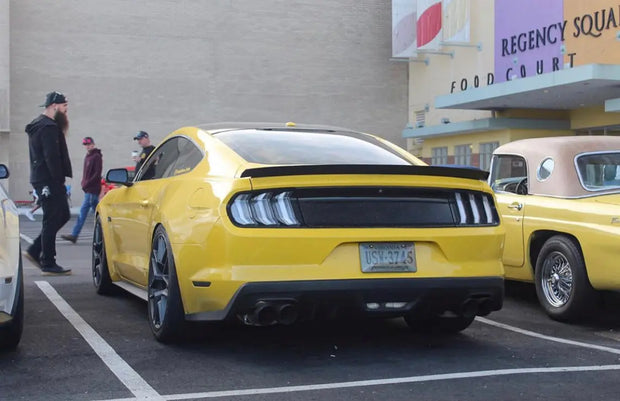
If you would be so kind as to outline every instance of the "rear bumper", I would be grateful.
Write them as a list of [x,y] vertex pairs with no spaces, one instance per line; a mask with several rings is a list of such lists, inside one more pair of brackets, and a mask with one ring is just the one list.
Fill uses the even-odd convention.
[[232,320],[250,312],[261,302],[268,302],[278,304],[293,304],[299,312],[300,319],[360,315],[392,317],[414,314],[422,316],[450,311],[458,313],[465,303],[474,302],[481,306],[478,314],[484,314],[501,309],[503,303],[504,281],[502,277],[478,277],[474,278],[425,278],[322,280],[266,282],[250,282],[241,286],[223,310],[186,314],[186,319],[193,321],[209,321]]

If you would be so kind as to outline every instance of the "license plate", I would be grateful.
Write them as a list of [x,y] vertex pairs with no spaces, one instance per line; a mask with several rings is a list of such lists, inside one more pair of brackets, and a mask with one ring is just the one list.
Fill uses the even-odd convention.
[[396,242],[382,243],[359,243],[361,266],[362,272],[413,272],[417,271],[415,256],[415,248],[413,242]]

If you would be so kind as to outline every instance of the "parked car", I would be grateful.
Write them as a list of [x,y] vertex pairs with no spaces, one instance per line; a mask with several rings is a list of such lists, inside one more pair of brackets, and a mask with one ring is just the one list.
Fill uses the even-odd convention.
[[[20,247],[20,236],[18,211],[4,187],[0,183],[0,350],[15,349],[20,341],[23,328],[24,306],[23,271]],[[5,179],[9,177],[9,170],[6,165],[0,163],[0,179]]]
[[503,274],[501,256],[504,233],[485,174],[469,169],[430,167],[400,148],[377,137],[351,130],[289,124],[237,124],[182,128],[172,133],[152,152],[132,182],[125,168],[107,171],[107,181],[124,186],[109,193],[98,205],[92,251],[94,285],[98,293],[107,294],[114,283],[147,300],[150,326],[155,337],[162,342],[174,340],[187,321],[239,321],[247,325],[290,324],[298,320],[357,314],[382,317],[403,317],[412,328],[460,331],[468,327],[476,316],[501,309],[503,298]]
[[617,262],[620,254],[620,137],[606,136],[576,136],[529,139],[520,140],[498,147],[494,152],[488,181],[495,192],[506,235],[503,260],[507,280],[534,281],[540,304],[552,319],[569,321],[581,317],[596,304],[597,290],[620,290],[620,268]]

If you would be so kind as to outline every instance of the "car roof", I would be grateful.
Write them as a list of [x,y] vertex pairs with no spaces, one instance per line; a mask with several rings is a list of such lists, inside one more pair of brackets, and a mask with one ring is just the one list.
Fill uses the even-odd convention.
[[620,151],[620,136],[561,136],[557,137],[530,138],[514,141],[498,147],[493,154],[521,154],[527,156],[541,155],[558,157],[567,156],[571,158],[580,153],[614,149]]
[[[620,152],[620,137],[616,136],[560,136],[557,137],[529,138],[508,143],[497,148],[492,154],[497,155],[519,155],[525,159],[528,167],[528,185],[529,193],[534,194],[564,197],[575,197],[592,195],[592,191],[587,191],[580,183],[575,162],[575,157],[580,154],[600,152]],[[553,158],[555,165],[553,172],[546,181],[538,181],[537,176],[537,170],[541,162],[547,158]]]
[[228,130],[249,129],[265,130],[272,129],[303,130],[332,131],[359,132],[352,129],[329,125],[313,124],[287,122],[285,123],[281,122],[218,122],[214,123],[208,123],[195,125],[195,127],[202,129],[211,133],[215,133]]

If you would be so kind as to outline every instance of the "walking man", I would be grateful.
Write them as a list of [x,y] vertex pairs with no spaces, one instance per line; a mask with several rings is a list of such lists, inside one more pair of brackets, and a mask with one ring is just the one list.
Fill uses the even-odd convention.
[[70,213],[65,184],[65,177],[72,177],[72,169],[65,138],[69,123],[67,115],[68,103],[65,95],[59,92],[49,92],[43,106],[46,110],[25,127],[29,140],[30,182],[40,198],[43,215],[41,232],[24,254],[28,259],[41,269],[44,275],[66,275],[71,273],[71,269],[66,269],[56,264],[56,235],[60,228],[70,219]]
[[94,212],[98,203],[101,190],[102,156],[100,149],[95,147],[95,143],[92,137],[85,137],[82,142],[87,152],[84,161],[83,176],[81,182],[81,186],[84,193],[84,198],[77,221],[72,230],[72,233],[68,235],[61,235],[62,238],[75,244],[90,210]]

